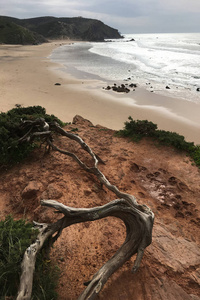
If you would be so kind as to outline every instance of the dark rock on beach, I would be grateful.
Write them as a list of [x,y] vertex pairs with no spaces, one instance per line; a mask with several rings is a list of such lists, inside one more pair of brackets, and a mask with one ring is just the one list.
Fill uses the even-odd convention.
[[133,87],[136,88],[137,86],[137,84],[135,84],[131,83],[129,86],[129,87]]
[[[104,89],[107,90],[112,90],[119,93],[129,93],[130,91],[130,90],[127,86],[127,84],[122,84],[117,86],[115,82],[113,86],[108,86]],[[131,83],[129,86],[129,87],[134,88],[138,87],[137,86],[137,84]],[[135,89],[132,90],[135,91]]]

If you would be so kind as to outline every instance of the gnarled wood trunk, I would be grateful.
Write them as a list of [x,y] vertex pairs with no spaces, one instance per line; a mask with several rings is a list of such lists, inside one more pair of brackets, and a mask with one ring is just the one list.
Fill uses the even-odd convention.
[[[154,214],[147,206],[138,204],[136,198],[132,195],[122,192],[115,186],[111,184],[98,167],[99,159],[93,152],[91,148],[78,136],[64,130],[57,123],[51,124],[47,124],[42,118],[28,123],[27,134],[21,138],[19,142],[26,140],[32,140],[36,137],[41,136],[49,146],[54,150],[71,157],[86,171],[95,175],[102,184],[116,195],[118,199],[110,202],[102,206],[91,208],[73,208],[53,200],[42,200],[41,205],[53,208],[64,215],[62,218],[53,224],[43,224],[35,223],[39,230],[38,236],[35,242],[25,252],[22,264],[22,271],[17,300],[27,300],[31,298],[33,276],[35,267],[36,256],[42,247],[46,239],[51,237],[52,243],[59,237],[63,229],[74,224],[84,222],[98,220],[109,216],[113,216],[121,219],[124,223],[126,227],[126,239],[122,245],[110,260],[104,264],[87,284],[87,287],[79,297],[78,300],[90,300],[94,299],[102,289],[109,277],[131,257],[137,253],[137,256],[133,267],[132,272],[136,272],[140,265],[144,250],[151,243]],[[93,166],[89,167],[75,154],[63,149],[61,149],[54,144],[51,129],[67,138],[72,139],[80,145],[91,157],[93,162]],[[36,123],[39,127],[39,131],[35,132],[34,127]]]

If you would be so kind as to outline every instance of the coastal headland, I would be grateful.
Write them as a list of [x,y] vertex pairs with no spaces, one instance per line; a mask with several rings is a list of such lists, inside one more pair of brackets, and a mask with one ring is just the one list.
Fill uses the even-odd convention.
[[66,73],[62,66],[51,61],[49,57],[53,50],[61,45],[74,42],[67,40],[58,40],[38,45],[0,45],[0,54],[1,66],[0,79],[1,83],[0,96],[0,111],[5,112],[12,108],[17,104],[24,106],[35,105],[41,105],[47,109],[47,113],[56,115],[65,122],[71,122],[76,113],[88,119],[95,124],[99,124],[112,129],[122,129],[125,122],[130,115],[134,119],[148,120],[157,124],[159,129],[173,131],[185,136],[186,140],[200,144],[200,124],[199,119],[200,105],[186,100],[172,98],[152,93],[138,87],[132,95],[113,93],[115,92],[103,90],[107,83],[100,80],[90,80],[78,79]]

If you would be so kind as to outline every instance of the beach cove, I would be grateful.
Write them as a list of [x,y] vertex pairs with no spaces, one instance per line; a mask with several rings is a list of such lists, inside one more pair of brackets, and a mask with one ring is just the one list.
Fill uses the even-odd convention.
[[[123,128],[124,123],[130,115],[134,119],[146,119],[157,124],[159,129],[174,131],[185,136],[187,141],[193,141],[197,144],[200,144],[200,122],[199,118],[200,112],[200,104],[180,99],[172,98],[156,94],[140,88],[136,88],[135,92],[121,95],[113,92],[104,90],[103,87],[106,87],[107,83],[100,79],[96,79],[90,80],[82,78],[79,79],[67,73],[60,64],[52,62],[49,57],[54,49],[68,43],[72,43],[74,41],[53,41],[40,45],[27,46],[15,45],[0,45],[0,57],[1,65],[0,80],[1,84],[0,95],[0,108],[1,112],[5,112],[12,108],[17,104],[24,106],[40,105],[46,108],[47,113],[55,115],[65,122],[72,122],[73,117],[78,114],[85,118],[90,120],[94,125],[99,124],[106,127],[117,130]],[[57,83],[61,85],[54,85]]]

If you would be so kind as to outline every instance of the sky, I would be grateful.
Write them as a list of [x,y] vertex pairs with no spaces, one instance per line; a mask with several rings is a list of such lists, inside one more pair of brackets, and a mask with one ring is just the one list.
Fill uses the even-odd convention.
[[106,24],[114,28],[118,29],[120,33],[124,34],[129,33],[147,33],[196,32],[200,32],[200,0],[78,0],[0,0],[0,15],[15,17],[20,19],[44,16],[67,17],[76,17],[81,16],[87,18],[99,19]]

